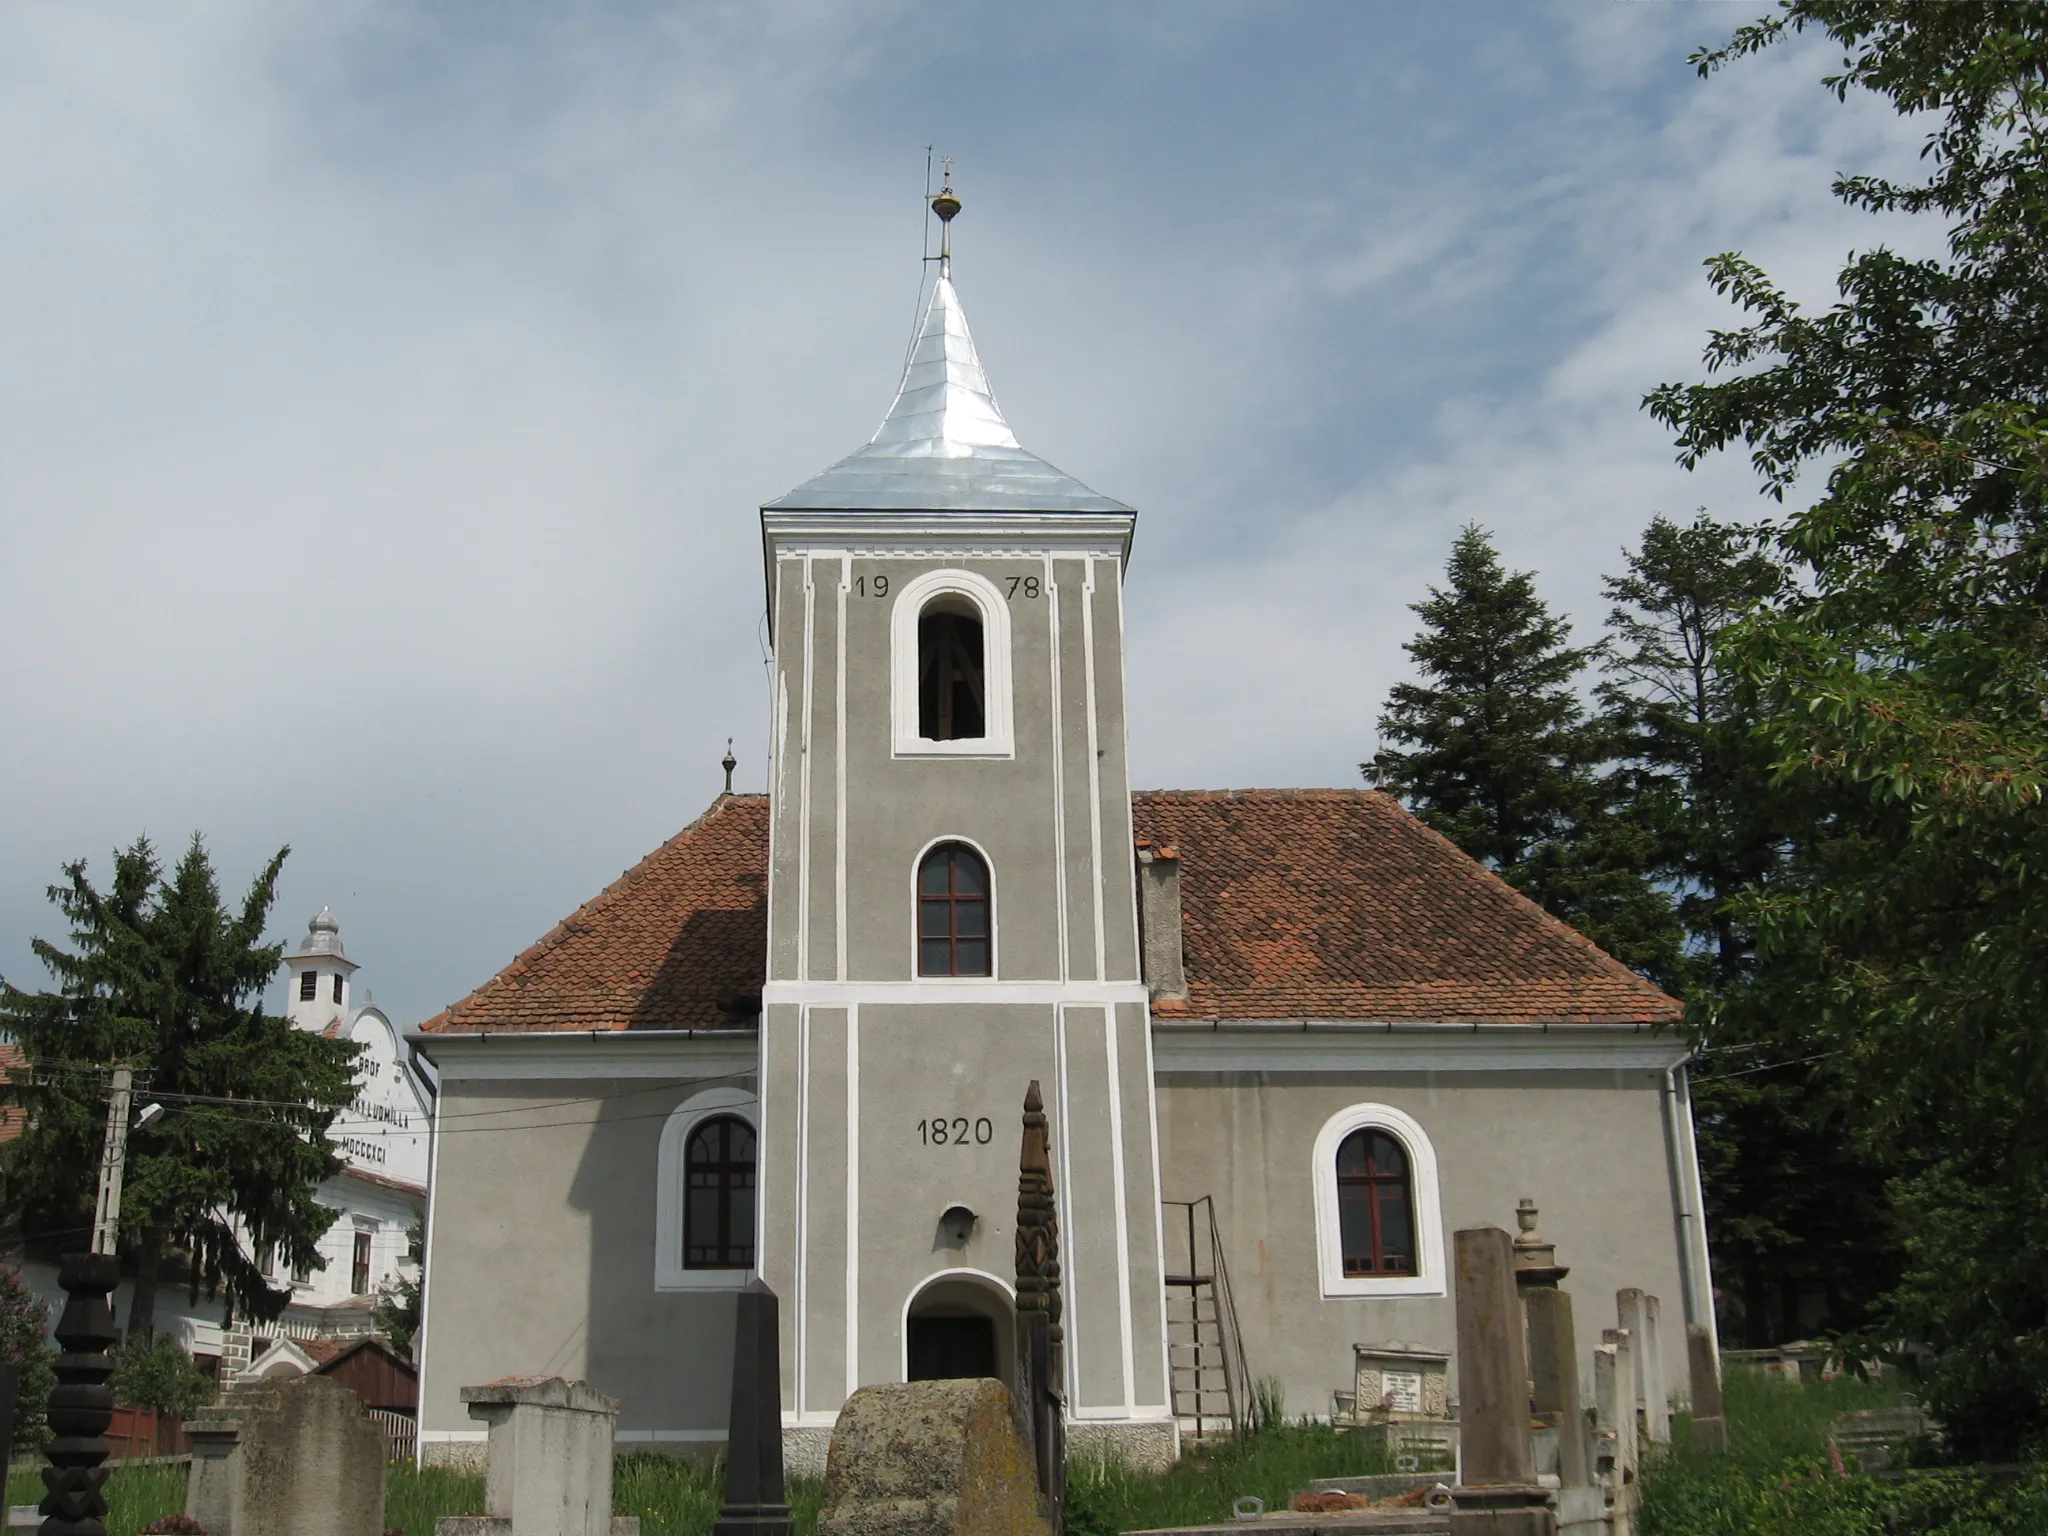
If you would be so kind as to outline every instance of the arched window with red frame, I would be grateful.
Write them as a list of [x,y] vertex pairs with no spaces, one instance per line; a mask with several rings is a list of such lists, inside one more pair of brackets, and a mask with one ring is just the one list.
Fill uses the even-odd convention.
[[1341,1142],[1335,1159],[1343,1275],[1348,1278],[1376,1276],[1411,1276],[1417,1274],[1413,1187],[1410,1159],[1400,1141],[1384,1130],[1367,1127],[1352,1132]]
[[975,851],[960,843],[942,843],[924,857],[918,872],[917,911],[918,974],[922,976],[988,976],[992,974],[991,889],[987,865]]
[[686,1144],[684,1214],[684,1269],[751,1269],[755,1261],[755,1232],[756,1137],[753,1128],[739,1117],[722,1115],[704,1120],[691,1130]]

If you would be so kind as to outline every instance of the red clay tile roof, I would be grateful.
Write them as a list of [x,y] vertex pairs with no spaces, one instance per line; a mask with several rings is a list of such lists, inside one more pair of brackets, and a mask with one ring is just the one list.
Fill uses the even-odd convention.
[[757,1000],[765,970],[768,803],[764,795],[721,796],[709,810],[553,929],[485,985],[421,1026],[422,1031],[541,1030],[563,1031],[739,1027],[752,1018],[720,1009],[720,999],[733,1003],[744,993]]
[[[1680,1005],[1522,896],[1377,791],[1335,790],[1141,791],[1132,799],[1137,835],[1179,849],[1188,999],[1154,1004],[1161,1019],[1637,1024],[1676,1020]],[[765,973],[768,806],[765,795],[727,796],[465,999],[420,1027],[425,1031],[602,1030],[742,1026]]]
[[[26,1054],[19,1045],[11,1042],[0,1043],[0,1075],[11,1081],[15,1080],[16,1072],[20,1071],[22,1082],[28,1079]],[[0,1106],[0,1145],[18,1139],[25,1129],[27,1116],[26,1109],[19,1105]]]
[[1676,1020],[1681,1006],[1423,825],[1385,794],[1364,790],[1145,791],[1133,796],[1136,833],[1179,852],[1187,1001],[1159,1000],[1152,1011],[1161,1018],[1411,1021],[1493,1023],[1646,1023]]

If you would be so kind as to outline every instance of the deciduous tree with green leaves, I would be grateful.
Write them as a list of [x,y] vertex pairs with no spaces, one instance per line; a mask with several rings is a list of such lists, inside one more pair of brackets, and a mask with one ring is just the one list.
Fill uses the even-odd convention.
[[1930,128],[1919,180],[1844,175],[1833,189],[1851,207],[1937,219],[1948,237],[1945,255],[1916,261],[1880,247],[1851,255],[1830,305],[1809,310],[1738,253],[1714,257],[1708,273],[1747,318],[1708,342],[1708,382],[1666,384],[1647,397],[1650,410],[1674,430],[1683,463],[1742,446],[1771,496],[1795,504],[1774,531],[1798,583],[1728,637],[1729,662],[1757,693],[1757,734],[1784,789],[1815,812],[1792,867],[1752,889],[1734,915],[1756,931],[1760,975],[1838,1051],[1855,1082],[1860,1134],[1889,1145],[1904,1163],[1893,1193],[1908,1264],[1885,1325],[1941,1351],[1931,1394],[1954,1439],[1969,1451],[2006,1458],[2048,1447],[2048,1121],[2039,1111],[2048,1075],[2048,591],[2048,79],[2048,5],[1970,0],[1791,0],[1696,61],[1707,76],[1802,32],[1824,33],[1844,59],[1825,85],[1839,96],[1871,91]]
[[1616,786],[1601,771],[1611,747],[1602,724],[1589,719],[1576,685],[1600,647],[1572,647],[1569,628],[1538,595],[1532,573],[1506,571],[1485,529],[1468,525],[1454,542],[1443,585],[1413,606],[1424,627],[1406,646],[1421,679],[1395,685],[1379,724],[1382,747],[1361,771],[1454,843],[1622,959],[1662,981],[1673,977],[1680,956],[1669,899],[1646,878],[1652,855],[1645,831],[1616,799]]
[[207,851],[197,836],[167,875],[146,837],[114,856],[111,881],[100,890],[77,860],[48,893],[71,927],[70,950],[37,939],[34,949],[58,985],[34,994],[0,982],[0,1025],[25,1053],[26,1069],[0,1088],[0,1097],[28,1112],[23,1133],[0,1154],[0,1193],[31,1241],[57,1250],[85,1247],[101,1158],[109,1067],[123,1061],[135,1068],[138,1103],[161,1102],[168,1113],[129,1138],[120,1237],[139,1281],[126,1332],[132,1340],[151,1336],[158,1271],[175,1255],[193,1289],[223,1290],[234,1314],[261,1320],[277,1316],[291,1293],[264,1280],[255,1256],[271,1244],[289,1268],[313,1268],[333,1212],[315,1202],[314,1188],[342,1166],[325,1133],[354,1093],[354,1045],[302,1031],[262,1007],[283,951],[262,939],[285,849],[259,873],[237,909],[224,906]]
[[[417,1337],[422,1319],[421,1276],[417,1271],[410,1277],[398,1276],[380,1293],[375,1311],[375,1323],[396,1350],[412,1358],[415,1354]],[[407,1260],[415,1265],[423,1262],[424,1232],[424,1217],[416,1217],[407,1228]]]
[[0,1264],[0,1362],[16,1365],[21,1371],[10,1432],[10,1443],[17,1451],[38,1449],[50,1436],[47,1412],[50,1395],[56,1384],[53,1367],[56,1351],[47,1339],[51,1323],[48,1306],[28,1287],[12,1264]]

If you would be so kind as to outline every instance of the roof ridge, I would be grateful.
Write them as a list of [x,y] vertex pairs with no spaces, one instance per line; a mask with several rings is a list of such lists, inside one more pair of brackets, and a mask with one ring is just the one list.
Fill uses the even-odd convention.
[[1135,799],[1167,801],[1172,800],[1188,801],[1242,799],[1251,800],[1308,800],[1315,799],[1372,801],[1393,800],[1382,790],[1342,786],[1272,787],[1255,786],[1239,788],[1132,790]]

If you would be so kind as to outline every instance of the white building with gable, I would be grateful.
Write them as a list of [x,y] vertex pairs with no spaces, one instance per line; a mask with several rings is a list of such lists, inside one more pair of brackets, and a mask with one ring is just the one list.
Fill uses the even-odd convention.
[[338,923],[325,906],[310,921],[306,935],[283,957],[287,984],[285,1015],[295,1027],[362,1045],[356,1098],[329,1130],[345,1167],[319,1187],[315,1198],[336,1214],[319,1246],[326,1267],[284,1276],[265,1270],[273,1280],[288,1279],[294,1295],[284,1315],[266,1325],[236,1324],[220,1339],[223,1376],[295,1374],[304,1353],[286,1341],[353,1338],[376,1332],[376,1309],[381,1293],[418,1272],[410,1234],[425,1209],[431,1091],[416,1075],[396,1025],[365,995],[357,1006],[352,978],[360,967],[345,952]]

